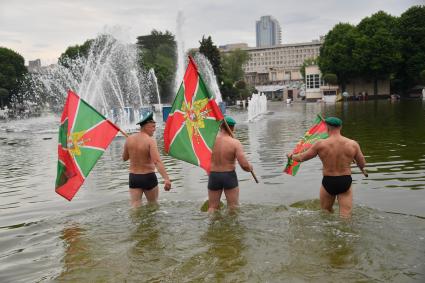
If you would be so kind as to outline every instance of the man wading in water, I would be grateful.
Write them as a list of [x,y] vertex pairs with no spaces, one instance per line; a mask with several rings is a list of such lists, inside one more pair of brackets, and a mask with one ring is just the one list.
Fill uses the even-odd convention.
[[149,203],[156,203],[158,198],[158,183],[154,168],[156,167],[164,180],[164,189],[168,192],[171,188],[171,183],[164,166],[161,160],[156,141],[152,138],[154,133],[156,124],[153,118],[153,113],[149,111],[137,124],[141,127],[140,132],[132,135],[126,140],[122,157],[125,162],[130,159],[129,176],[129,181],[131,204],[132,207],[137,207],[141,205],[143,193],[144,193]]
[[303,162],[311,159],[318,155],[322,162],[323,166],[323,174],[322,185],[320,189],[320,198],[321,208],[326,211],[333,212],[333,205],[336,197],[338,199],[340,216],[346,218],[351,216],[352,206],[352,191],[351,164],[354,159],[358,166],[362,171],[366,164],[365,159],[358,143],[341,135],[342,121],[338,118],[334,117],[330,117],[325,119],[327,126],[329,138],[317,141],[313,146],[304,153],[296,154],[287,154],[287,157],[299,162]]
[[[220,131],[217,135],[215,143],[212,151],[211,162],[211,166],[208,183],[208,189],[209,207],[208,212],[213,212],[219,208],[220,200],[223,190],[226,197],[228,209],[233,209],[237,207],[239,203],[239,192],[237,176],[235,170],[236,159],[244,171],[251,172],[253,169],[252,165],[246,159],[241,143],[236,139],[231,137],[224,122],[222,122]],[[231,131],[233,132],[236,121],[228,115],[225,119]]]

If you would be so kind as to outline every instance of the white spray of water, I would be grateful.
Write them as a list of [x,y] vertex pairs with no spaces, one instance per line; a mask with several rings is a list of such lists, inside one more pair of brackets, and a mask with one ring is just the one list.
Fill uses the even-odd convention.
[[[81,56],[71,60],[66,60],[67,68],[60,64],[44,69],[36,74],[31,75],[30,97],[35,97],[38,103],[48,104],[56,112],[61,112],[68,89],[74,90],[81,97],[100,112],[122,126],[126,126],[134,122],[139,116],[139,112],[142,107],[150,104],[149,85],[148,73],[139,66],[140,53],[136,45],[121,41],[111,34],[100,34],[92,43],[87,57]],[[113,33],[120,33],[116,28]]]
[[198,52],[195,56],[194,59],[197,65],[199,71],[207,86],[210,91],[214,96],[217,104],[221,102],[222,102],[222,98],[217,81],[217,79],[212,66],[208,59],[202,54]]
[[248,103],[248,109],[247,107],[248,115],[248,121],[252,121],[261,115],[267,112],[267,100],[266,96],[262,93],[260,94],[252,94],[251,98]]
[[177,19],[176,23],[177,25],[176,32],[177,54],[177,69],[175,79],[175,89],[174,93],[178,93],[177,92],[183,80],[185,68],[185,53],[183,35],[184,16],[182,11],[179,11],[177,15]]
[[161,111],[162,111],[162,105],[160,97],[159,89],[156,74],[155,76],[155,72],[153,68],[152,67],[149,71],[149,75],[152,83],[155,89],[157,96],[158,110]]

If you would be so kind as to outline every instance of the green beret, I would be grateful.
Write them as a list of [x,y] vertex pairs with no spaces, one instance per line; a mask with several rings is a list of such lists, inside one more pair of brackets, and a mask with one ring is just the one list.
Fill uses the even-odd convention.
[[325,119],[325,123],[329,125],[334,127],[338,127],[342,126],[342,120],[336,117],[329,117]]
[[153,119],[153,112],[148,111],[150,112],[148,112],[143,115],[143,113],[141,119],[136,125],[140,125],[141,127],[147,123],[153,121],[151,122],[156,122]]
[[233,126],[237,123],[236,122],[232,117],[228,116],[227,117],[226,115],[225,120],[229,126]]

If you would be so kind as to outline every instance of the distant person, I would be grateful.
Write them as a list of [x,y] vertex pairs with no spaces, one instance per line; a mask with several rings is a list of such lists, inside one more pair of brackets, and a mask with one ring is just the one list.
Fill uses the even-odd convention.
[[352,208],[352,200],[353,196],[352,191],[351,163],[355,160],[358,166],[362,171],[365,166],[366,162],[362,152],[358,143],[341,135],[342,122],[339,118],[333,117],[329,117],[325,119],[327,126],[329,137],[318,141],[306,152],[299,154],[288,154],[287,157],[299,162],[303,162],[311,159],[318,155],[322,162],[323,166],[323,174],[322,185],[320,189],[320,200],[321,208],[329,212],[333,212],[333,205],[336,197],[338,199],[340,216],[346,218],[351,216]]
[[130,160],[129,175],[129,189],[132,207],[139,207],[142,203],[142,197],[144,193],[149,204],[150,203],[156,203],[158,199],[158,181],[155,172],[155,167],[163,178],[164,180],[164,189],[168,192],[171,188],[171,182],[163,164],[161,160],[156,141],[153,137],[156,124],[153,118],[153,113],[149,112],[136,124],[140,126],[140,132],[134,134],[127,138],[125,143],[122,157],[124,161]]
[[[232,137],[226,128],[224,121],[218,134],[212,151],[211,166],[208,183],[208,191],[209,207],[208,212],[213,212],[219,208],[220,200],[223,191],[225,195],[229,209],[235,209],[239,204],[239,191],[237,175],[235,171],[236,159],[243,170],[250,172],[253,168],[246,158],[240,141]],[[231,131],[234,131],[236,122],[233,118],[226,116],[225,119]]]

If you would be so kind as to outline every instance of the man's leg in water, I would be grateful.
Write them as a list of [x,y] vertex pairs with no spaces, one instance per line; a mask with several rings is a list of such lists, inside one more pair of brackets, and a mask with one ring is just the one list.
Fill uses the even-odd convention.
[[329,194],[322,185],[320,189],[320,202],[322,210],[325,210],[332,213],[333,211],[333,207],[332,209],[335,200],[335,196]]
[[224,190],[224,193],[226,197],[228,209],[233,210],[239,206],[239,189],[237,186],[236,188]]
[[223,190],[208,190],[208,202],[209,206],[208,211],[209,213],[213,212],[219,208],[220,201],[221,195]]
[[145,195],[149,204],[156,204],[158,199],[159,191],[159,189],[157,185],[155,188],[148,190],[144,190]]
[[129,188],[130,198],[130,203],[131,207],[135,208],[141,206],[142,202],[143,190],[138,188],[131,188],[130,190]]
[[344,218],[348,218],[351,217],[352,207],[352,202],[353,196],[352,191],[352,187],[350,187],[350,189],[344,193],[338,194],[337,199],[338,197],[339,209],[340,217]]

